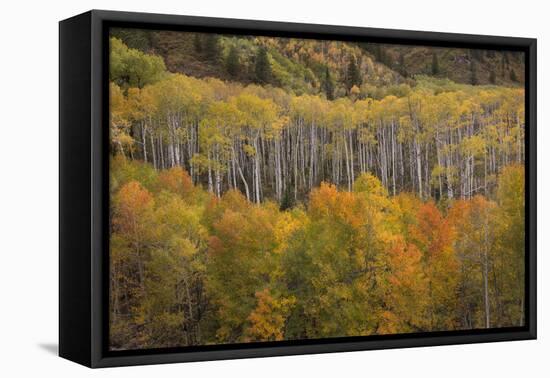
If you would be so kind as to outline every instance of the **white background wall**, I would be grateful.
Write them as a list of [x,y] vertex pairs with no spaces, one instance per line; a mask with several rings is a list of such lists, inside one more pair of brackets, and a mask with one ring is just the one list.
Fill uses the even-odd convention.
[[[548,11],[544,9],[544,1],[498,1],[462,0],[453,2],[408,0],[365,1],[337,0],[327,1],[269,0],[249,2],[242,0],[197,0],[193,1],[135,0],[83,0],[67,2],[8,0],[2,3],[0,26],[0,230],[0,376],[105,377],[258,377],[324,376],[353,377],[359,376],[456,377],[489,377],[550,376],[550,329],[545,319],[549,314],[548,290],[550,269],[546,253],[550,245],[548,216],[550,212],[548,167],[550,163],[548,116],[545,106],[548,101],[549,76],[547,72],[550,35]],[[86,369],[56,356],[57,341],[58,185],[58,21],[93,8],[195,15],[421,30],[535,37],[539,39],[538,103],[539,167],[539,341],[532,341],[331,354],[95,370]]]

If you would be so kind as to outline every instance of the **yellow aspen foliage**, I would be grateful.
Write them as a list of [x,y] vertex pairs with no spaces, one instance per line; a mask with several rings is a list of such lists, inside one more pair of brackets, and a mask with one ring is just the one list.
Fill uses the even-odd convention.
[[[141,50],[127,47],[120,39],[111,38],[109,101],[109,176],[110,212],[109,347],[116,350],[441,331],[523,326],[525,322],[525,90],[516,82],[505,88],[502,76],[492,85],[459,84],[444,77],[452,62],[441,59],[437,77],[429,77],[410,70],[418,58],[404,47],[329,41],[205,35],[198,33],[167,34],[152,30],[149,38],[128,39],[133,45],[163,43],[162,48]],[[520,59],[509,54],[510,65],[519,65]],[[224,64],[229,51],[233,56],[231,65]],[[481,70],[476,80],[486,80]]]
[[258,303],[255,308],[248,317],[248,322],[251,324],[245,329],[244,341],[279,341],[284,339],[284,327],[286,319],[292,307],[296,301],[294,297],[286,298],[274,298],[268,288],[254,293]]

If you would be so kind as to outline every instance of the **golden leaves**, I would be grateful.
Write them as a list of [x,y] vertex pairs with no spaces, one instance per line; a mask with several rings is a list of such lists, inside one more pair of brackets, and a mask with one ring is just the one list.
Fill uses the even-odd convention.
[[296,298],[292,296],[287,298],[281,297],[278,298],[273,296],[268,288],[255,292],[257,303],[256,307],[250,314],[247,319],[250,324],[245,330],[244,341],[278,341],[284,339],[284,327],[285,321],[293,306],[296,302]]

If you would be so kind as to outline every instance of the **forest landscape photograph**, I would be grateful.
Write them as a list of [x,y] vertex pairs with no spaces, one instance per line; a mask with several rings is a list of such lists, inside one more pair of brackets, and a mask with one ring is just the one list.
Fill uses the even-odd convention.
[[109,37],[109,322],[108,349],[115,351],[243,343],[507,328],[525,326],[525,53],[512,51],[208,33],[111,27]]

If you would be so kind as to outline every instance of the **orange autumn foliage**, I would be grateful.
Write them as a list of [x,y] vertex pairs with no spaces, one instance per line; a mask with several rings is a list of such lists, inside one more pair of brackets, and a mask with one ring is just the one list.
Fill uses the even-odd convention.
[[350,192],[340,191],[333,185],[322,182],[319,188],[312,191],[310,195],[309,210],[313,217],[331,217],[346,223],[354,227],[359,227],[363,221],[359,213],[361,199]]
[[[123,168],[113,176],[111,259],[111,289],[118,294],[112,297],[113,314],[112,335],[119,345],[132,345],[137,342],[157,346],[166,346],[199,343],[230,343],[468,329],[486,325],[517,324],[521,316],[521,292],[514,284],[522,271],[512,271],[506,260],[516,258],[502,240],[512,240],[511,230],[521,230],[521,216],[513,205],[520,176],[513,170],[506,171],[503,181],[507,186],[500,190],[500,203],[481,196],[450,202],[446,216],[432,201],[425,202],[414,194],[404,193],[391,197],[373,174],[363,174],[357,178],[352,193],[326,182],[311,191],[308,202],[283,211],[273,202],[252,203],[238,190],[229,190],[219,197],[191,184],[189,175],[181,168],[158,172],[147,170],[144,164],[119,161],[117,166]],[[141,330],[139,341],[128,338],[128,327]],[[485,266],[492,277],[486,286],[482,279]],[[483,287],[491,303],[484,307]],[[479,259],[487,250],[488,265]]]
[[428,291],[428,281],[422,265],[422,252],[413,244],[407,244],[404,238],[398,236],[391,241],[387,253],[387,262],[389,271],[384,299],[387,307],[383,314],[385,321],[380,323],[378,333],[384,334],[410,332],[421,329],[426,326],[425,318],[426,298]]
[[163,189],[170,191],[179,195],[184,199],[190,200],[189,196],[191,196],[194,191],[194,186],[191,178],[187,172],[183,168],[179,167],[175,167],[164,171],[159,174],[158,179],[160,187]]
[[284,327],[286,318],[295,302],[295,297],[285,298],[275,298],[267,288],[266,289],[256,292],[255,296],[257,300],[257,305],[247,318],[251,325],[245,330],[245,340],[248,341],[252,340],[257,341],[276,341],[284,339]]
[[428,287],[427,293],[428,299],[427,319],[430,329],[449,329],[455,326],[456,320],[452,315],[452,310],[456,305],[459,264],[453,246],[454,233],[449,221],[445,219],[433,202],[427,202],[419,208],[417,215],[417,223],[410,228],[410,236],[412,241],[423,254],[422,264]]
[[153,197],[149,191],[143,188],[139,182],[131,181],[123,186],[114,198],[114,205],[115,215],[113,218],[113,225],[118,228],[123,232],[130,232],[141,223],[148,220],[146,219],[150,216],[147,214],[151,211],[154,202]]

